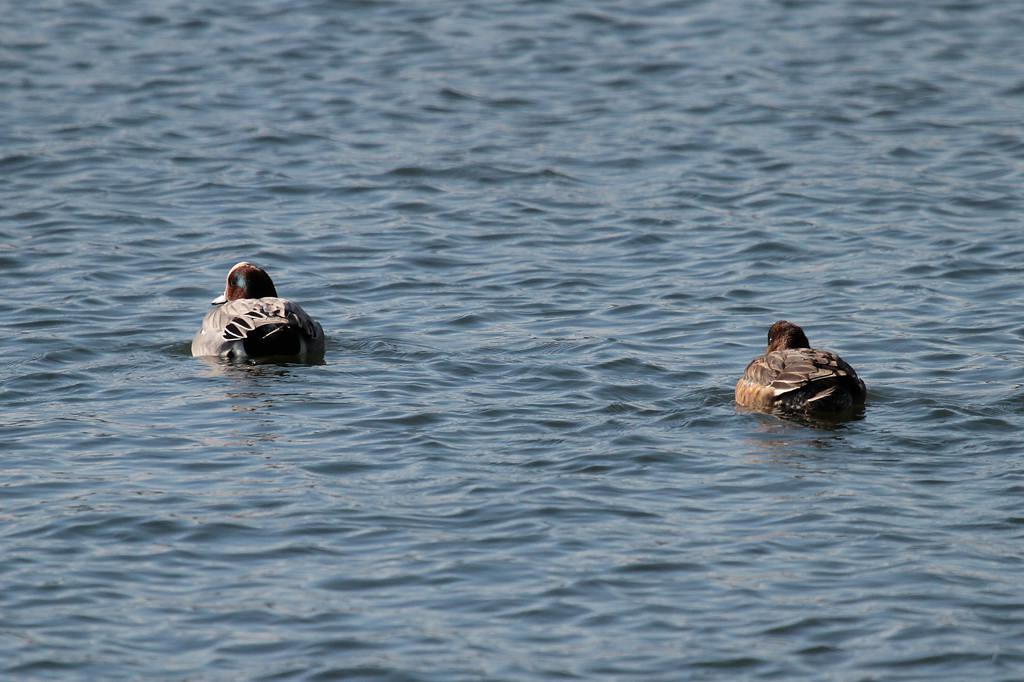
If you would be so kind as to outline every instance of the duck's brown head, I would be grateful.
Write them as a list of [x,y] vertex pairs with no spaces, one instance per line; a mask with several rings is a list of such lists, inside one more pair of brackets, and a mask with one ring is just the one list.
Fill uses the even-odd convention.
[[810,348],[809,342],[804,332],[799,326],[784,320],[781,320],[774,323],[770,328],[768,332],[768,341],[767,352],[771,352],[779,350],[802,348]]
[[212,302],[215,305],[238,299],[252,299],[268,297],[277,297],[276,289],[268,273],[261,268],[248,262],[243,261],[236,264],[230,269],[226,279],[226,285],[224,293]]

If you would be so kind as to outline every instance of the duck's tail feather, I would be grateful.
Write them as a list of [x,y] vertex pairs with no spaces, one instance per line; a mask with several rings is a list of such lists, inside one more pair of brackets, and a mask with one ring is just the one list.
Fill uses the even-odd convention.
[[250,331],[243,342],[246,354],[251,357],[266,356],[290,356],[302,354],[304,347],[301,329],[286,323],[278,323],[274,324],[263,324]]

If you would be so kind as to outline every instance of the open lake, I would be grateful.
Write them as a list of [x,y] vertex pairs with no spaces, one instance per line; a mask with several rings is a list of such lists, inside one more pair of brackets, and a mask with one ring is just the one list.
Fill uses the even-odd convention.
[[[1024,680],[1024,13],[1018,3],[997,1],[609,0],[223,0],[6,2],[0,17],[0,320],[0,677],[6,680],[404,680],[409,681]],[[231,265],[243,259],[266,266],[278,289],[321,321],[328,337],[326,364],[229,365],[190,357],[189,343]],[[826,429],[736,410],[732,387],[749,360],[763,351],[768,325],[782,317],[803,325],[813,345],[839,351],[869,385],[865,417]]]

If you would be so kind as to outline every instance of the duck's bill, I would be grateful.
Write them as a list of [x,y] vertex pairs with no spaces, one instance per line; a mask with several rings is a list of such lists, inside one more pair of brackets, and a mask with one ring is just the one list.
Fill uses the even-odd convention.
[[226,303],[227,299],[225,294],[221,294],[221,295],[217,297],[211,301],[211,305],[218,305]]

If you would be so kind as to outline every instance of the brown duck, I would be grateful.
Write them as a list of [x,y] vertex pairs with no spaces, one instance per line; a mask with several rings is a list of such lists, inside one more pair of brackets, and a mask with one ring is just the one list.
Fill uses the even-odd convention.
[[769,330],[767,351],[749,363],[735,387],[735,400],[740,406],[763,411],[787,411],[821,416],[841,414],[863,405],[866,395],[866,387],[853,368],[833,352],[811,348],[805,333],[795,324],[782,320],[773,324]]

